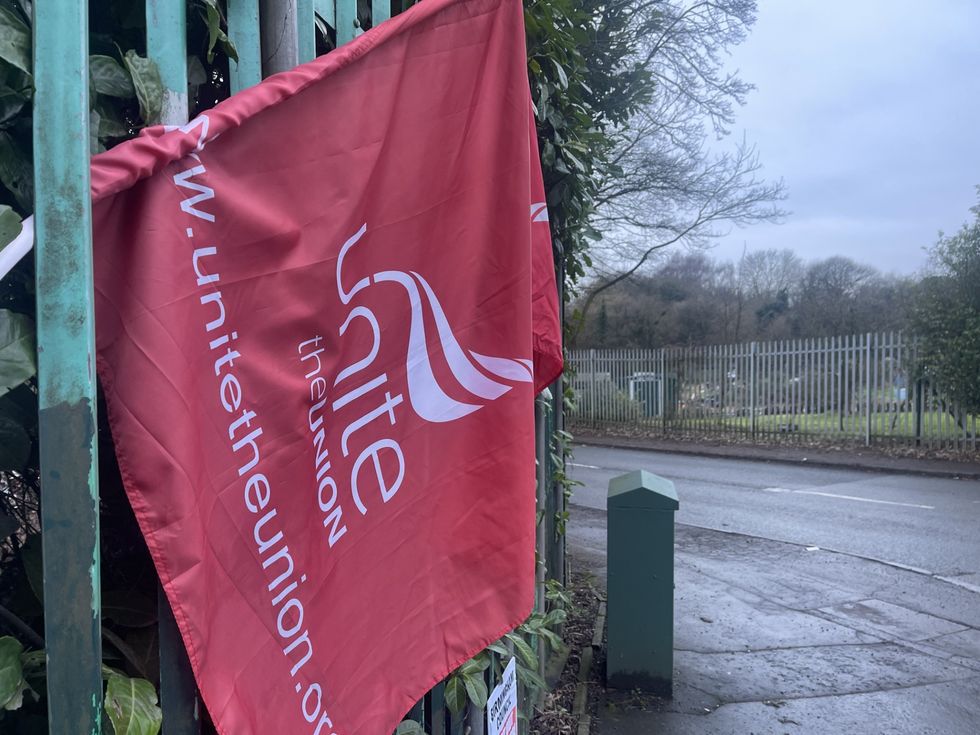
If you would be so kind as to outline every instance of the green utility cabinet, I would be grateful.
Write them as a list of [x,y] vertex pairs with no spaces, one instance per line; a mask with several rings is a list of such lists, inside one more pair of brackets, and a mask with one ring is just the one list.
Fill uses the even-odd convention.
[[672,695],[673,661],[674,539],[674,514],[680,505],[672,482],[640,469],[610,480],[608,499],[608,553],[607,612],[608,633],[607,686],[619,689],[638,689],[668,697]]

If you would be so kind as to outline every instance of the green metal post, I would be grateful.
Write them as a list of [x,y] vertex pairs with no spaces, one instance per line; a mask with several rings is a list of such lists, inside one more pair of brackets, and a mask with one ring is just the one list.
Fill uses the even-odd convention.
[[259,83],[262,78],[262,67],[260,37],[259,0],[227,0],[227,8],[228,36],[235,45],[238,56],[238,63],[233,60],[229,62],[229,71],[230,89],[233,94]]
[[390,0],[372,0],[371,5],[372,10],[371,11],[372,27],[376,27],[381,23],[389,19],[390,17]]
[[40,468],[43,499],[41,508],[49,728],[52,733],[100,734],[102,709],[100,577],[92,240],[89,166],[88,11],[86,0],[47,0],[34,6],[34,144]]
[[314,59],[316,55],[315,47],[316,33],[316,27],[314,19],[314,0],[297,0],[297,16],[298,50],[299,63],[305,63]]
[[148,57],[156,61],[164,88],[164,97],[162,111],[162,122],[169,124],[182,124],[187,120],[188,110],[187,85],[186,4],[183,0],[146,0],[147,42]]
[[337,43],[338,47],[351,41],[356,36],[359,29],[359,24],[357,18],[357,0],[336,0],[335,5]]
[[610,479],[607,512],[607,617],[608,627],[607,686],[622,689],[639,689],[666,696],[672,695],[674,552],[674,513],[679,505],[673,483],[642,470]]
[[[187,122],[189,116],[187,93],[186,3],[182,0],[147,0],[146,8],[148,56],[157,64],[165,90],[165,96],[161,122],[168,125],[181,125]],[[165,732],[169,735],[198,735],[200,731],[200,720],[196,686],[188,657],[171,609],[162,588],[158,588],[158,609],[160,664],[160,696]]]
[[163,728],[165,735],[198,735],[201,729],[199,705],[196,685],[182,638],[168,602],[161,589],[158,594],[158,617],[159,621],[160,677],[161,708],[163,713]]

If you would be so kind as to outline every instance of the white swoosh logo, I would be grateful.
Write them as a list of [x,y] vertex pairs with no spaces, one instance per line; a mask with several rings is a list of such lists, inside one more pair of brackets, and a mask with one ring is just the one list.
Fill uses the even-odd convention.
[[[422,291],[434,319],[442,352],[453,376],[460,386],[475,397],[488,402],[500,397],[513,388],[487,377],[474,364],[460,345],[454,334],[440,302],[428,282],[417,272],[383,271],[372,276],[375,283],[390,282],[400,284],[408,293],[411,311],[408,351],[406,365],[409,398],[414,411],[425,420],[436,423],[454,421],[482,408],[485,403],[467,403],[452,398],[440,386],[434,374],[426,341]],[[497,377],[516,382],[532,382],[531,361],[486,356],[470,351],[473,359],[488,372]]]

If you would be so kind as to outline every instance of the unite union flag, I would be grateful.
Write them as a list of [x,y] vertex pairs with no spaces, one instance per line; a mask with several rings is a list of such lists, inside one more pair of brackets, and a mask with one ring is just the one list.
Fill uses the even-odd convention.
[[522,10],[519,0],[427,0],[335,52],[242,92],[177,129],[156,128],[92,160],[98,365],[124,484],[182,634],[204,702],[223,735],[386,735],[431,685],[528,616],[533,603],[535,523],[533,397],[562,370],[558,310],[547,218],[528,90]]

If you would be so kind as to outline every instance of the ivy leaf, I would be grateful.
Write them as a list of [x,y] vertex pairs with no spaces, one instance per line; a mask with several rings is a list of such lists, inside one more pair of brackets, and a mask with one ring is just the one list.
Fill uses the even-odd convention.
[[149,126],[158,123],[162,110],[164,90],[158,68],[152,60],[139,56],[133,49],[125,52],[124,61],[132,79],[144,123]]
[[405,720],[398,725],[395,731],[394,735],[425,735],[425,732],[421,724],[413,720]]
[[144,679],[132,678],[120,675],[114,675],[109,678],[105,697],[104,706],[116,735],[158,735],[162,722],[162,712],[157,705],[157,694],[152,684]]
[[449,710],[453,715],[457,715],[463,711],[466,705],[467,697],[466,687],[460,675],[457,674],[452,676],[447,680],[444,693],[444,697],[446,705]]
[[30,74],[32,70],[32,53],[31,30],[18,14],[12,9],[5,5],[0,5],[0,58],[24,72]]
[[36,359],[34,322],[29,316],[0,308],[0,397],[32,377],[36,374]]
[[23,691],[28,688],[23,676],[21,657],[23,646],[15,638],[8,636],[0,637],[0,708],[7,710],[16,710],[22,705]]
[[132,98],[136,93],[131,77],[119,62],[112,57],[101,55],[91,55],[89,59],[89,71],[92,87],[97,93],[119,98]]
[[488,696],[488,690],[482,674],[475,674],[471,675],[462,675],[465,688],[470,700],[478,710],[485,708]]

